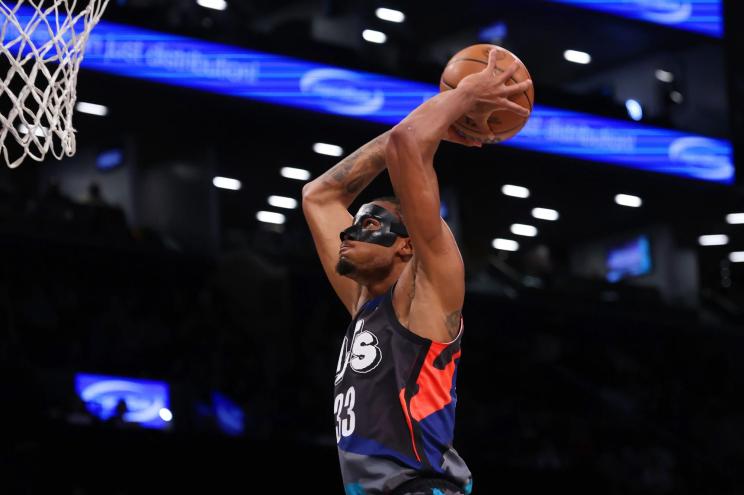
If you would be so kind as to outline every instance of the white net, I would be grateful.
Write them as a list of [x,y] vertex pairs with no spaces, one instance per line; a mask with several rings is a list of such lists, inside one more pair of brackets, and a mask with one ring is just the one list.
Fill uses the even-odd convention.
[[57,159],[75,154],[76,144],[72,119],[76,96],[77,75],[90,32],[99,20],[109,0],[20,0],[13,3],[0,0],[0,22],[2,26],[0,33],[0,122],[0,152],[8,167],[15,168],[28,157],[40,162],[50,150]]

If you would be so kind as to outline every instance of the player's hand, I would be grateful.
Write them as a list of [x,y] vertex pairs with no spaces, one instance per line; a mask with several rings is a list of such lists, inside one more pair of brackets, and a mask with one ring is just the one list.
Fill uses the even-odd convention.
[[[500,110],[510,111],[524,118],[529,117],[529,111],[508,98],[526,91],[532,86],[531,78],[516,84],[506,85],[520,67],[521,63],[515,60],[507,69],[503,71],[497,67],[497,61],[505,57],[505,52],[500,49],[493,49],[489,52],[488,65],[483,71],[469,75],[462,79],[458,85],[457,90],[470,92],[474,100],[472,110],[466,113],[484,130],[488,129],[487,120],[492,112]],[[487,130],[484,134],[488,134]]]

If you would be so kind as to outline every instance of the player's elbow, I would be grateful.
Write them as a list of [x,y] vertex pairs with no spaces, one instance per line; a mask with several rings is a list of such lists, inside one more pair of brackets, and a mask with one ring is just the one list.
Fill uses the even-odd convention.
[[391,130],[387,144],[387,149],[394,148],[392,149],[409,148],[416,145],[415,134],[413,127],[405,124],[398,124]]
[[419,146],[413,131],[410,127],[398,125],[392,129],[386,146],[385,153],[388,168],[397,166],[406,157],[410,157],[420,155]]
[[313,187],[313,186],[312,182],[307,182],[309,183],[304,184],[302,190],[302,198],[303,202],[310,199],[312,195]]
[[312,181],[303,185],[302,192],[302,201],[303,205],[321,202],[321,199],[324,195],[327,196],[327,191],[325,191],[323,187],[314,181]]

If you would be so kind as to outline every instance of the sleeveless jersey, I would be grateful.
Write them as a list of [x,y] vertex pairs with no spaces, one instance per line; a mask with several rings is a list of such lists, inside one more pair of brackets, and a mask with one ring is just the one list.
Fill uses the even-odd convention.
[[472,488],[471,472],[452,446],[455,427],[456,377],[463,327],[462,317],[458,336],[452,343],[438,343],[414,334],[399,322],[394,312],[392,298],[395,284],[386,293],[365,303],[351,322],[344,337],[336,371],[334,407],[336,437],[343,480],[347,495],[370,495],[387,494],[403,483],[416,478],[444,478],[460,487],[466,495]]

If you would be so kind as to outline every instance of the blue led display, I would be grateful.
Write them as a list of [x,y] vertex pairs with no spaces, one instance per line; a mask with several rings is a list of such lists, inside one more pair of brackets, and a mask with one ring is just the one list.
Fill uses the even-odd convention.
[[96,160],[96,166],[99,170],[104,171],[108,171],[113,169],[119,166],[123,163],[124,155],[122,149],[111,149],[103,152],[99,154]]
[[507,143],[512,146],[537,151],[611,163],[632,168],[728,184],[734,181],[734,169],[731,143],[724,140],[698,136],[671,130],[644,126],[631,122],[605,118],[569,111],[537,106],[524,129]]
[[385,76],[348,70],[260,52],[108,23],[101,22],[91,35],[83,64],[84,68],[198,89],[226,95],[303,108],[316,111],[351,116],[384,123],[395,123],[424,101],[439,91],[431,85],[400,80]]
[[241,407],[226,396],[218,392],[214,392],[212,397],[214,409],[214,413],[217,425],[220,430],[225,433],[232,436],[239,436],[245,434],[245,415]]
[[624,278],[646,275],[651,271],[652,263],[650,244],[648,236],[642,235],[626,243],[610,248],[607,253],[606,264],[607,273],[606,277],[609,282],[614,283],[619,281]]
[[168,423],[160,415],[167,417],[170,412],[168,386],[165,382],[79,373],[75,377],[75,390],[80,399],[84,402],[89,413],[104,421],[111,419],[116,412],[117,407],[122,400],[126,405],[126,411],[121,419],[126,422],[137,423],[144,427],[159,429],[165,428]]
[[[87,69],[208,91],[216,93],[373,121],[390,125],[396,124],[417,106],[440,91],[434,85],[408,81],[381,75],[349,70],[295,59],[102,21],[91,33],[83,64]],[[528,124],[520,134],[502,145],[588,160],[606,162],[631,168],[729,184],[735,181],[731,142],[627,122],[536,105]],[[15,35],[9,26],[6,40]]]
[[723,36],[722,0],[617,0],[613,1],[605,0],[551,0],[554,2],[568,4],[580,7],[609,13],[699,33],[719,38]]

